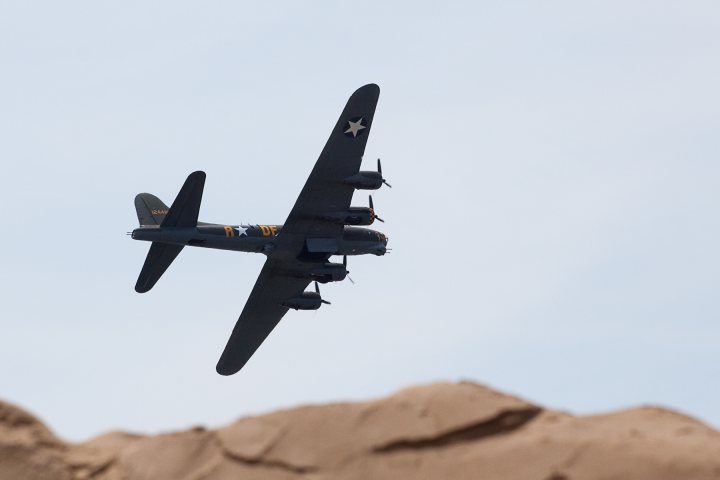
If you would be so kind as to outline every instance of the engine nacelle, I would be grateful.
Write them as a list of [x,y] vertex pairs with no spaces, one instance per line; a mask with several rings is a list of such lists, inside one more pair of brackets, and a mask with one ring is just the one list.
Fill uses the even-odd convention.
[[338,212],[322,217],[325,219],[337,222],[346,225],[371,225],[374,221],[376,217],[373,208],[363,207],[350,207],[346,212]]
[[282,303],[283,306],[297,310],[315,310],[319,309],[323,302],[319,293],[311,292],[303,292],[300,296],[289,299]]
[[348,273],[346,266],[347,265],[334,263],[326,263],[319,267],[311,270],[309,275],[310,279],[322,283],[335,282],[344,280]]
[[354,175],[343,180],[345,183],[352,186],[356,189],[369,190],[378,190],[383,184],[383,178],[381,173],[373,171],[361,171]]

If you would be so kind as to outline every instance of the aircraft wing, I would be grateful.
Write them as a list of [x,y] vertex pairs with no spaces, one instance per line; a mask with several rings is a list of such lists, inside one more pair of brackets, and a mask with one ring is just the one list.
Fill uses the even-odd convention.
[[343,225],[330,221],[322,221],[322,216],[334,212],[345,211],[350,205],[355,187],[344,183],[345,179],[358,173],[371,127],[379,95],[379,87],[374,84],[368,84],[355,91],[349,99],[284,225],[280,235],[329,236],[338,238],[342,234]]
[[299,262],[298,257],[305,245],[307,238],[329,238],[340,239],[344,226],[336,222],[324,220],[323,216],[347,210],[352,199],[354,187],[345,183],[345,179],[358,173],[373,119],[379,95],[379,87],[374,84],[368,84],[355,91],[349,99],[298,198],[275,242],[275,249],[270,253],[218,363],[216,369],[219,374],[231,375],[240,370],[288,311],[281,303],[302,293],[311,281],[305,278],[299,278],[298,272],[326,261],[332,252],[317,255],[313,261]]
[[228,341],[224,351],[216,367],[216,371],[222,375],[232,375],[242,368],[287,312],[289,308],[280,304],[284,301],[301,294],[310,283],[309,279],[287,276],[284,267],[281,262],[269,258],[261,271],[253,289]]

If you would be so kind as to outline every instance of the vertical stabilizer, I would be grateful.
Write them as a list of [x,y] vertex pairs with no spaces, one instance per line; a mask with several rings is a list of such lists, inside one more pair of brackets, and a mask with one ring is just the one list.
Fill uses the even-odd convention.
[[141,193],[136,196],[134,201],[139,223],[142,226],[160,225],[169,211],[169,209],[160,199],[153,195],[148,193]]

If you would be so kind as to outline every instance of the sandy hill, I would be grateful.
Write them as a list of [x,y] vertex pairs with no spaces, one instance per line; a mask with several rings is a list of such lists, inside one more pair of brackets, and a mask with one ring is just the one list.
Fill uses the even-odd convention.
[[239,420],[219,430],[196,429],[153,436],[110,433],[81,444],[70,444],[58,439],[33,416],[10,404],[0,402],[0,480],[59,479],[137,480],[303,479],[398,479],[517,479],[540,480],[609,479],[657,480],[720,479],[720,433],[689,417],[661,408],[637,408],[610,414],[580,417],[549,410],[473,383],[440,383],[407,389],[377,401],[302,407]]

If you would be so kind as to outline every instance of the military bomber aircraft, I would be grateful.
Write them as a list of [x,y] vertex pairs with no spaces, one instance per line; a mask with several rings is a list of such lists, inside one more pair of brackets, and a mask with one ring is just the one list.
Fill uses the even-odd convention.
[[[140,226],[131,233],[132,239],[152,242],[135,287],[136,292],[143,293],[151,289],[186,245],[190,246],[266,254],[267,259],[216,367],[220,375],[232,375],[242,368],[289,309],[315,310],[329,303],[321,298],[318,284],[345,280],[348,274],[346,256],[367,254],[384,255],[387,251],[388,238],[382,233],[363,227],[382,220],[376,215],[371,196],[368,207],[350,206],[354,190],[377,190],[384,184],[390,186],[383,177],[379,158],[376,171],[359,171],[379,95],[379,87],[373,83],[359,88],[349,99],[285,223],[281,225],[228,225],[199,222],[198,218],[206,174],[199,170],[190,174],[170,208],[152,194],[144,193],[136,195],[135,204]],[[343,256],[342,263],[329,262],[330,256]],[[305,291],[311,282],[316,282],[312,291]]]

